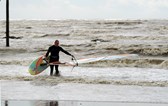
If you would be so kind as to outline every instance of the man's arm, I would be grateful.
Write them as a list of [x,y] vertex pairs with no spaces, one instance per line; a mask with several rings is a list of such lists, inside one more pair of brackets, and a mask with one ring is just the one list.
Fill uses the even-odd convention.
[[68,52],[61,47],[60,46],[61,49],[60,50],[64,53],[68,55],[73,56],[73,55]]
[[48,56],[50,52],[50,46],[48,50],[47,51],[47,52],[45,56],[48,57]]

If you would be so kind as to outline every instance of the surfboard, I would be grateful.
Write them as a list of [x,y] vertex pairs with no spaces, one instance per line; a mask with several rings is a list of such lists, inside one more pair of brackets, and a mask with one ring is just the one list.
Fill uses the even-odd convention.
[[[43,59],[43,56],[38,57],[37,59],[35,59],[30,65],[28,70],[31,75],[36,75],[44,71],[46,68],[48,68],[49,65],[47,64],[47,61],[46,61]],[[41,65],[41,64],[44,64],[44,65]],[[45,64],[44,63],[45,63]]]

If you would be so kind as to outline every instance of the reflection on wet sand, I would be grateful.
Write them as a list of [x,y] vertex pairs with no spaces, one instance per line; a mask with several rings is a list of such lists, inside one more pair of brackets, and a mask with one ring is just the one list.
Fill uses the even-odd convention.
[[58,103],[58,101],[12,101],[4,100],[6,101],[2,101],[1,105],[2,103],[2,106],[59,106]]
[[152,103],[148,102],[124,102],[110,101],[112,102],[108,101],[104,102],[96,101],[92,102],[94,101],[90,102],[92,101],[88,102],[90,101],[46,101],[48,100],[44,101],[9,101],[5,100],[7,101],[2,101],[2,105],[0,106],[167,106],[168,104],[166,103],[154,103],[150,102]]
[[5,101],[5,106],[8,106],[8,101]]
[[52,101],[48,103],[50,104],[49,105],[47,104],[46,106],[58,106],[58,102],[56,101]]

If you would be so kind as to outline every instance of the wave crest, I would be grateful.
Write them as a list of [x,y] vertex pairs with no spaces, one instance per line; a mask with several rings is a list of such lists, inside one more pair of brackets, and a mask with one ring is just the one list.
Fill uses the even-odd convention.
[[38,86],[44,85],[47,86],[47,85],[51,86],[56,85],[60,83],[75,83],[92,84],[107,84],[124,85],[129,85],[146,86],[154,86],[167,87],[168,85],[168,81],[145,81],[129,80],[118,80],[108,79],[101,77],[95,77],[97,78],[89,77],[69,77],[63,76],[59,77],[43,76],[32,77],[24,76],[17,76],[13,77],[9,76],[0,76],[0,80],[12,80],[27,81],[31,81],[32,84]]

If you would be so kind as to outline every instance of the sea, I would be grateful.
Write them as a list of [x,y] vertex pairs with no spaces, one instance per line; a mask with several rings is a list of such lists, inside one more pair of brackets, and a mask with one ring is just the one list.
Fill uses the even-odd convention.
[[[0,20],[0,71],[1,93],[2,106],[6,106],[5,102],[10,106],[22,106],[23,102],[27,106],[90,106],[94,105],[101,106],[134,106],[150,106],[167,106],[168,104],[168,46],[168,20],[10,20],[10,47],[6,47],[6,24],[5,20]],[[53,45],[55,40],[60,40],[60,46],[67,51],[74,55],[76,59],[95,58],[105,56],[109,56],[127,54],[136,54],[136,57],[129,57],[112,60],[105,60],[92,62],[81,64],[75,67],[69,66],[58,66],[61,73],[61,77],[49,76],[50,68],[48,68],[43,72],[35,76],[29,74],[28,69],[31,62],[40,56],[45,55],[49,46]],[[61,52],[60,53],[60,62],[71,62],[71,57]]]

